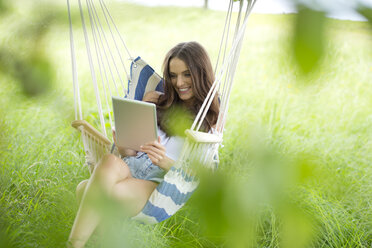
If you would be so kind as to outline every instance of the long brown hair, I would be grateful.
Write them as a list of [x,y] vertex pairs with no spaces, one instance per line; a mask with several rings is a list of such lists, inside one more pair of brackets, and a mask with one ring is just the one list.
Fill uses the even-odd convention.
[[[193,41],[189,42],[180,43],[171,49],[167,54],[164,60],[163,67],[164,94],[160,96],[157,105],[157,110],[158,122],[161,129],[166,132],[168,136],[172,136],[170,130],[167,112],[172,112],[173,109],[183,107],[183,102],[179,97],[171,81],[171,78],[169,70],[169,63],[172,58],[177,58],[183,61],[190,71],[192,83],[192,90],[194,94],[193,101],[193,105],[185,110],[191,114],[192,118],[195,118],[214,81],[214,75],[210,59],[206,51],[199,43]],[[202,125],[202,131],[208,131],[216,124],[219,112],[219,102],[217,96],[215,96],[209,109]]]

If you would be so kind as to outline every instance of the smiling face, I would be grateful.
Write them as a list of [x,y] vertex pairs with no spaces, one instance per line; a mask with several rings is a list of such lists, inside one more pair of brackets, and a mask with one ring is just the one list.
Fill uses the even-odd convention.
[[[205,49],[197,42],[192,41],[190,42],[183,42],[178,44],[168,51],[163,62],[163,80],[164,94],[161,95],[157,104],[159,106],[157,115],[160,128],[170,134],[169,129],[170,124],[167,115],[168,110],[179,107],[192,115],[196,116],[204,102],[214,82],[214,72],[208,55]],[[216,124],[219,113],[219,104],[218,97],[215,96],[210,103],[209,109],[205,116],[201,129],[205,131],[210,130],[212,126]],[[175,112],[172,109],[169,113]]]
[[184,61],[176,57],[175,57],[170,60],[169,65],[169,73],[172,84],[180,99],[184,101],[185,102],[191,102],[194,96],[194,93],[192,87],[192,80],[191,73]]

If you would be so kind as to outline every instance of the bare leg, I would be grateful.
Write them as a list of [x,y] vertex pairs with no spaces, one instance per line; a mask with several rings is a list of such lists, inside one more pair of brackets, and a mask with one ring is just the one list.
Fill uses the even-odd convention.
[[158,184],[150,181],[136,179],[131,176],[128,166],[119,158],[113,155],[106,155],[101,162],[96,168],[88,182],[76,217],[70,234],[69,241],[73,247],[83,247],[97,226],[101,219],[101,217],[97,208],[93,202],[97,203],[97,199],[104,199],[105,195],[111,197],[115,200],[123,204],[123,207],[127,210],[126,215],[133,216],[139,212],[140,212],[151,194]]
[[[93,199],[97,199],[109,186],[107,182],[111,179],[112,183],[130,176],[129,170],[126,165],[119,164],[119,158],[110,155],[104,157],[99,165],[95,169],[91,177],[85,186],[85,190],[81,200],[80,206],[71,231],[69,239],[70,242],[73,247],[83,247],[95,229],[99,222],[100,218],[97,212],[97,209],[93,203]],[[80,192],[79,188],[80,184],[76,190]],[[117,178],[114,177],[116,174]]]

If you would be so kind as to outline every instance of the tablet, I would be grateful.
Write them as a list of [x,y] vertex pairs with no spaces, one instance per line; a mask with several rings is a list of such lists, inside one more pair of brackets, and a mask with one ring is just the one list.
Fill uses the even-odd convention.
[[157,132],[156,104],[136,100],[132,100],[118,97],[112,97],[114,121],[115,125],[115,129],[117,146],[133,149],[139,151],[141,145],[157,140],[158,135]]

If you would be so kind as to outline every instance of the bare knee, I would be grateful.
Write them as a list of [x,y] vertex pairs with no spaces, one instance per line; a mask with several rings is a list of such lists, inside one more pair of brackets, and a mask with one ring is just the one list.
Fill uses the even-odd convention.
[[116,168],[116,163],[118,163],[117,159],[118,160],[119,158],[114,155],[110,154],[105,154],[95,168],[93,172],[93,175],[97,174],[101,174],[110,171],[114,171]]
[[109,163],[109,164],[121,159],[115,155],[111,154],[105,154],[102,158],[99,164],[105,164]]
[[131,176],[130,171],[128,167],[123,160],[116,156],[111,154],[106,154],[101,160],[99,164],[96,167],[93,173],[94,180],[106,181],[110,181],[114,183],[119,180],[121,180]]

